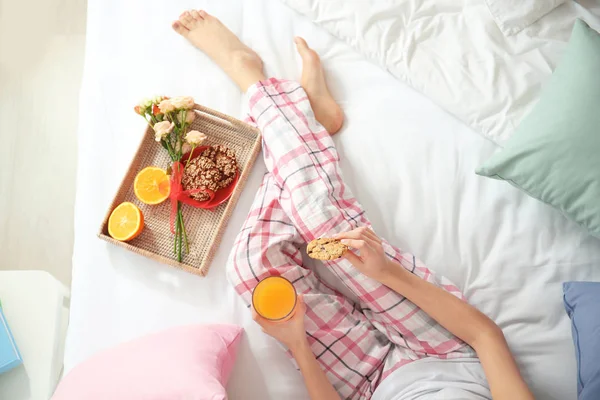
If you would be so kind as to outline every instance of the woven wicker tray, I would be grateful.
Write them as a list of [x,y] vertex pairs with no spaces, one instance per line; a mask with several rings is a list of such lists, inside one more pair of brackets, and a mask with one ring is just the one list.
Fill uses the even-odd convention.
[[[173,252],[174,235],[170,232],[170,200],[158,205],[147,205],[140,202],[136,197],[133,190],[133,182],[137,173],[147,166],[157,166],[165,169],[171,162],[166,150],[155,141],[152,129],[148,127],[135,156],[117,192],[103,221],[98,235],[101,239],[152,259],[204,277],[209,270],[210,264],[216,252],[233,209],[236,204],[261,147],[261,136],[257,129],[241,121],[197,104],[194,108],[197,116],[190,129],[194,129],[207,134],[207,138],[203,145],[223,144],[235,152],[240,170],[240,178],[229,200],[223,204],[211,210],[205,210],[183,205],[183,215],[189,243],[189,253],[185,254],[181,263],[177,261]],[[144,215],[145,228],[138,237],[128,242],[116,241],[109,236],[107,225],[110,214],[115,207],[125,201],[132,202],[140,208]]]

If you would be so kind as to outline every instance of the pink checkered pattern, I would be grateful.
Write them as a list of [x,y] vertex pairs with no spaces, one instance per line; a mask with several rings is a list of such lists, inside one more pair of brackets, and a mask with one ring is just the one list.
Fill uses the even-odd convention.
[[[312,350],[332,383],[343,399],[369,399],[382,379],[404,364],[426,357],[448,358],[474,356],[473,350],[447,331],[411,302],[385,286],[363,275],[344,259],[325,263],[358,298],[358,303],[349,300],[317,278],[309,269],[303,267],[300,249],[307,241],[364,226],[371,226],[361,206],[344,183],[338,162],[339,157],[331,137],[316,120],[305,92],[298,83],[272,79],[253,85],[248,91],[251,117],[262,131],[264,158],[268,170],[246,221],[238,236],[229,260],[228,275],[237,292],[250,304],[253,289],[260,280],[272,275],[281,275],[292,281],[297,291],[304,294],[307,307],[305,323]],[[460,290],[446,279],[435,275],[411,254],[402,251],[383,241],[386,254],[407,270],[463,299]]]

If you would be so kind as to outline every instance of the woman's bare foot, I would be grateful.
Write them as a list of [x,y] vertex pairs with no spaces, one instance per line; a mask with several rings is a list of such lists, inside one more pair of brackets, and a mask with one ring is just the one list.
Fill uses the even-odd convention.
[[219,65],[244,92],[253,84],[266,78],[263,72],[263,63],[259,56],[251,49],[245,45],[226,27],[215,17],[202,10],[193,10],[182,13],[178,20],[173,22],[172,26],[175,31],[186,38],[196,47],[205,53]]
[[333,98],[328,89],[319,56],[314,50],[310,49],[303,38],[295,37],[295,42],[303,63],[303,67],[301,79],[301,85],[307,94],[316,118],[330,134],[334,134],[340,130],[342,126],[344,117],[342,110]]
[[[263,63],[259,56],[251,49],[245,45],[226,27],[215,17],[202,10],[190,10],[181,14],[179,20],[173,22],[172,26],[175,31],[186,38],[196,47],[205,53],[221,67],[243,91],[247,90],[251,85],[266,78],[263,72]],[[334,134],[341,128],[343,121],[343,113],[328,90],[319,57],[306,43],[302,38],[296,38],[295,42],[303,61],[303,70],[301,80],[301,84],[307,93],[316,118],[330,134]]]

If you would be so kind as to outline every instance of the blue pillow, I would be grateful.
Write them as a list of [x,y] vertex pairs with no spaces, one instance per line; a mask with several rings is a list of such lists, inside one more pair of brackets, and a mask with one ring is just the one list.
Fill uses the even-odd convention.
[[600,400],[600,282],[565,282],[563,286],[565,307],[572,323],[572,334],[575,347],[578,370],[578,400]]

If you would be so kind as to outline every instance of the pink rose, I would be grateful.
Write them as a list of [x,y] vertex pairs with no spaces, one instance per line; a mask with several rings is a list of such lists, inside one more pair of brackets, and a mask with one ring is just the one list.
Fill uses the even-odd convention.
[[[189,125],[190,124],[194,121],[196,117],[196,113],[192,110],[187,110],[185,119],[185,123]],[[176,117],[178,122],[181,122],[181,118],[179,112]]]
[[182,148],[182,153],[184,154],[189,152],[194,148],[187,143],[183,143]]
[[174,127],[174,123],[167,121],[163,121],[155,124],[153,128],[155,132],[155,139],[158,143],[159,142],[167,136],[172,131]]
[[171,100],[162,100],[158,105],[159,110],[160,108],[161,113],[165,114],[170,112],[174,111],[176,107],[174,105]]
[[171,99],[170,100],[173,105],[176,109],[189,109],[193,108],[194,104],[194,100],[192,97],[188,96],[178,96],[180,97],[175,97]]
[[192,110],[188,110],[187,114],[186,112],[186,117],[185,122],[188,124],[190,124],[194,121],[196,117],[196,113]]
[[194,147],[200,145],[207,137],[207,135],[196,130],[193,130],[188,132],[185,138],[186,142],[190,144],[190,145]]

